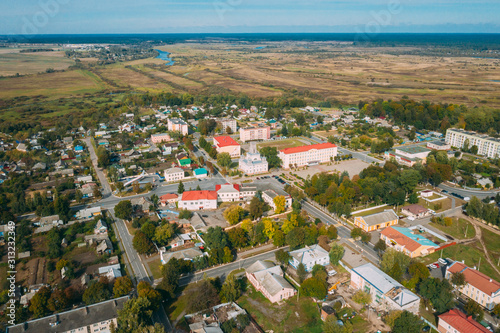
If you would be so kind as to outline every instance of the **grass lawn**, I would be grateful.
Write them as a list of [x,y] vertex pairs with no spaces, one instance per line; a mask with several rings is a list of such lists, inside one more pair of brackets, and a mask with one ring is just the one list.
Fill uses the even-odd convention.
[[482,237],[484,241],[486,247],[490,253],[490,255],[492,259],[493,260],[500,255],[500,235],[494,233],[482,228]]
[[[457,239],[467,239],[475,237],[475,230],[472,224],[465,219],[453,217],[453,226],[446,226],[434,223],[430,223],[431,226],[444,232],[448,234]],[[467,234],[465,235],[466,230]],[[498,238],[497,241],[500,241]]]
[[158,279],[162,277],[161,268],[162,266],[160,257],[158,257],[158,258],[154,260],[147,263],[148,264],[151,271],[154,279]]
[[475,242],[465,245],[455,245],[436,252],[422,258],[422,262],[426,265],[436,261],[441,255],[441,251],[444,258],[449,258],[455,260],[460,261],[464,260],[466,265],[470,267],[478,266],[480,261],[479,271],[499,281],[500,276],[487,261],[484,254],[483,249],[479,242]]
[[268,141],[260,143],[257,144],[257,145],[259,149],[265,147],[276,147],[277,150],[294,147],[300,146],[304,146],[305,144],[301,141],[297,139],[291,138],[289,139],[278,140],[272,141]]
[[297,302],[297,297],[293,297],[280,305],[271,303],[260,293],[254,290],[253,286],[248,286],[248,292],[237,301],[240,306],[246,310],[265,331],[273,330],[275,332],[303,332],[318,333],[322,332],[322,319],[321,321],[318,305],[308,298],[301,298]]
[[434,325],[437,326],[437,323],[436,318],[430,308],[428,311],[422,301],[420,304],[420,315],[430,322]]

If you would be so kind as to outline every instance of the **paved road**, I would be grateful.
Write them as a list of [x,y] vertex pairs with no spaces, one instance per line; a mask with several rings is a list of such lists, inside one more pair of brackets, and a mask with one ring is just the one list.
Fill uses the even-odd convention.
[[456,193],[465,197],[467,196],[470,197],[475,196],[481,199],[494,196],[498,193],[500,193],[500,189],[487,191],[475,190],[471,190],[453,187],[442,183],[438,187],[447,191],[450,193]]
[[[344,147],[338,147],[338,153],[344,155],[348,154],[352,154],[353,158],[355,158],[363,161],[369,163],[376,162],[374,163],[379,163],[379,165],[381,165],[385,164],[385,161],[374,158],[368,155],[369,152],[359,152],[353,151]],[[325,142],[324,139],[318,137],[314,135],[314,132],[310,139],[314,141],[315,142],[320,143]]]
[[103,191],[102,194],[103,198],[109,197],[111,194],[111,188],[101,168],[98,167],[98,161],[96,153],[90,137],[86,137],[84,140],[89,150],[90,155],[94,169],[95,170],[100,182],[102,187],[103,187]]
[[[280,249],[276,249],[271,251],[261,254],[253,256],[249,258],[238,260],[229,264],[214,268],[201,272],[187,276],[183,277],[179,280],[179,285],[182,286],[195,282],[199,281],[204,278],[205,273],[209,278],[219,277],[223,280],[231,272],[240,268],[247,268],[254,263],[259,260],[268,260],[275,261],[275,252]],[[287,249],[287,247],[282,249]]]

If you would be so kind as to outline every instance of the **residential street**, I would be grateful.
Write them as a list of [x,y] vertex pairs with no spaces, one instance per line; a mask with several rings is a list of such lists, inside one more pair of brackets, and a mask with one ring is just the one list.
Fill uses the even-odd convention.
[[101,168],[98,167],[98,161],[96,153],[90,137],[86,137],[84,140],[89,150],[90,155],[94,169],[100,182],[103,189],[102,196],[104,198],[106,198],[110,196],[112,191],[110,186]]

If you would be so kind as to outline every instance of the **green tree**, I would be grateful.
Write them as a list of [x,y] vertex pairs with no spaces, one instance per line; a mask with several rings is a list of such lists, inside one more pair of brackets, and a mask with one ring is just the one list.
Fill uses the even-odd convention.
[[33,314],[35,318],[38,318],[43,317],[47,314],[48,310],[48,301],[51,295],[51,290],[47,287],[42,287],[33,297],[30,301],[29,311]]
[[154,241],[158,243],[160,245],[167,245],[169,240],[172,239],[175,233],[175,229],[173,224],[169,223],[166,223],[156,228],[154,235]]
[[220,297],[223,302],[234,302],[240,297],[241,293],[239,285],[234,275],[235,274],[229,274],[225,281],[223,285],[220,293]]
[[185,191],[184,186],[182,182],[183,181],[179,182],[177,193],[180,194],[181,194]]
[[181,209],[179,213],[179,219],[185,219],[190,220],[193,214],[193,213],[187,209]]
[[275,212],[276,214],[280,214],[284,212],[286,207],[286,200],[284,196],[280,195],[273,198],[273,202],[275,206]]
[[227,233],[229,240],[233,247],[238,248],[242,248],[247,246],[249,240],[247,234],[244,229],[240,228],[241,227],[237,227],[231,229],[227,231]]
[[84,292],[82,298],[83,302],[89,305],[104,301],[110,298],[111,294],[108,287],[105,283],[98,281],[94,280],[89,283],[89,285]]
[[317,299],[323,299],[326,297],[327,291],[326,287],[324,282],[314,277],[306,279],[302,282],[301,283],[300,290],[300,294],[304,296],[308,296],[313,297]]
[[273,245],[277,246],[278,247],[284,246],[286,241],[285,236],[285,234],[280,230],[276,230],[273,235],[272,239],[273,241]]
[[392,328],[392,333],[421,333],[422,322],[418,316],[405,310],[394,320],[394,325]]
[[213,249],[222,249],[229,246],[229,242],[227,234],[226,234],[220,226],[215,226],[217,227],[210,227],[207,231],[204,237],[205,242],[208,248]]
[[290,246],[291,250],[295,250],[295,249],[303,247],[305,244],[306,238],[306,234],[304,228],[300,227],[294,227],[286,236],[286,243]]
[[305,267],[302,262],[298,264],[296,272],[299,280],[299,284],[300,283],[304,282],[305,278],[306,278],[307,274]]
[[411,204],[417,204],[419,201],[418,194],[415,192],[414,192],[409,196],[408,201]]
[[142,297],[148,299],[151,304],[151,308],[150,309],[154,311],[158,309],[160,305],[162,298],[161,293],[156,290],[148,283],[144,281],[142,281],[138,283],[137,288],[138,297]]
[[481,322],[484,317],[484,312],[482,308],[478,303],[471,299],[469,299],[465,305],[464,308],[465,311],[468,316],[472,316],[476,321]]
[[115,279],[115,280],[113,288],[113,294],[115,298],[123,296],[128,294],[132,291],[133,287],[132,281],[131,281],[129,277],[125,276],[123,276]]
[[126,220],[130,220],[132,213],[132,205],[130,200],[123,200],[125,201],[121,201],[114,207],[116,217]]
[[226,263],[231,263],[229,262],[233,261],[233,255],[229,247],[224,247],[223,252],[223,262]]
[[48,301],[47,307],[51,312],[60,311],[66,309],[69,305],[69,301],[67,296],[65,292],[64,291],[59,289],[54,289],[56,290],[53,290]]
[[291,258],[290,254],[286,251],[282,249],[281,249],[275,252],[275,258],[278,263],[280,263],[280,265],[286,267],[289,265],[289,261]]
[[111,163],[110,153],[104,147],[100,147],[97,149],[98,167],[103,168],[104,168],[108,167]]
[[376,244],[375,243],[374,250],[376,250],[379,254],[380,255],[382,253],[386,250],[387,246],[384,240],[379,239]]
[[125,303],[122,310],[118,310],[118,318],[117,318],[119,330],[120,333],[135,333],[145,329],[152,315],[151,304],[149,300],[142,297],[132,298]]
[[452,292],[453,288],[450,283],[446,280],[441,280],[434,278],[427,278],[421,282],[418,286],[418,291],[421,296],[430,301],[438,313],[443,313],[450,309],[454,306],[454,300],[455,298]]
[[139,230],[135,233],[132,244],[134,248],[138,253],[143,254],[151,254],[155,252],[156,248],[150,238],[149,238],[141,231]]
[[345,251],[344,247],[337,243],[335,243],[331,248],[329,254],[330,263],[333,265],[338,265],[343,256]]
[[224,167],[230,167],[230,166],[232,162],[230,154],[226,152],[222,152],[224,153],[219,153],[217,156],[217,162],[219,166]]
[[381,260],[380,265],[381,270],[388,274],[395,264],[397,262],[402,272],[406,272],[410,262],[410,258],[407,255],[392,248],[388,248],[384,253]]
[[366,305],[371,303],[372,299],[370,294],[362,290],[359,290],[353,295],[352,300],[357,303],[360,304]]

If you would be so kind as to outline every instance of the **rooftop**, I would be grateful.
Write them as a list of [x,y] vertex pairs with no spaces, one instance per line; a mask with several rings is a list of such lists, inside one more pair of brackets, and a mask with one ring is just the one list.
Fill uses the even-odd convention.
[[239,146],[239,144],[233,139],[229,136],[217,136],[219,137],[214,137],[214,141],[216,141],[218,146],[220,147],[233,146]]
[[321,144],[316,144],[304,146],[294,147],[290,148],[286,148],[279,151],[285,154],[291,154],[300,153],[316,149],[317,150],[333,148],[338,147],[334,144],[330,143],[319,143]]
[[306,264],[310,262],[316,261],[317,258],[328,256],[328,252],[325,250],[320,246],[316,244],[316,245],[311,246],[307,246],[301,249],[296,250],[290,252],[290,255],[294,258],[300,263]]
[[122,309],[124,304],[129,298],[129,296],[125,296],[114,299],[76,309],[33,320],[13,326],[7,328],[7,333],[38,333],[42,332],[47,333],[54,332],[65,332],[82,327],[87,326],[107,320],[117,318],[118,314],[118,310]]
[[401,208],[411,213],[416,215],[427,212],[428,210],[428,209],[420,205],[416,204],[411,204],[413,205],[406,206]]
[[460,262],[455,262],[446,269],[452,273],[462,272],[464,275],[466,280],[469,284],[485,293],[485,294],[490,295],[499,291],[500,289],[500,284],[499,282],[480,272],[475,269],[471,268],[464,264]]
[[381,232],[381,234],[393,240],[400,245],[411,251],[415,251],[422,246],[435,247],[439,246],[426,238],[421,236],[413,233],[411,229],[399,227],[388,227]]
[[389,210],[385,210],[385,211],[369,215],[360,217],[368,226],[372,226],[391,221],[398,219],[398,215],[394,212],[395,211],[391,209]]
[[410,146],[406,147],[398,147],[395,149],[410,154],[417,154],[427,152],[431,152],[431,150],[425,147],[421,146]]
[[170,119],[169,120],[169,121],[175,124],[182,125],[187,125],[187,123],[183,120],[179,118],[172,118]]
[[466,314],[457,309],[453,309],[449,311],[438,316],[442,320],[459,332],[474,333],[486,333],[490,332],[490,331],[473,319],[471,315],[468,318]]
[[182,201],[203,200],[217,200],[217,192],[215,191],[203,190],[205,191],[187,191],[183,193],[182,194]]

